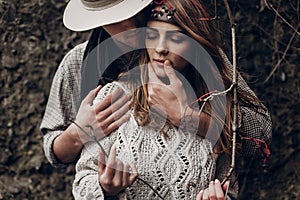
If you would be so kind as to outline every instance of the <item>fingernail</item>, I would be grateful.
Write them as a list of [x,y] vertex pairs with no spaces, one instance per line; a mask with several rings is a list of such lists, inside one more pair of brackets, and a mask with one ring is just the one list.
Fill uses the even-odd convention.
[[165,65],[170,66],[171,62],[168,60],[167,59],[164,63]]
[[215,179],[215,182],[219,183],[220,181],[217,179]]

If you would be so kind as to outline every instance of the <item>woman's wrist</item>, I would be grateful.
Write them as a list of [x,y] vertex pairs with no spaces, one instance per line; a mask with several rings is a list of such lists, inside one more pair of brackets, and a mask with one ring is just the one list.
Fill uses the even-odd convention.
[[181,115],[180,123],[180,127],[181,127],[185,130],[189,132],[194,132],[198,129],[199,123],[199,119],[198,112],[190,107],[188,106],[187,106],[182,116]]
[[184,114],[181,119],[180,123],[180,127],[183,127],[186,131],[194,133],[197,133],[197,135],[205,137],[207,131],[209,126],[210,120],[210,119],[209,115],[204,112],[199,113],[199,110],[196,110],[188,106],[185,110]]

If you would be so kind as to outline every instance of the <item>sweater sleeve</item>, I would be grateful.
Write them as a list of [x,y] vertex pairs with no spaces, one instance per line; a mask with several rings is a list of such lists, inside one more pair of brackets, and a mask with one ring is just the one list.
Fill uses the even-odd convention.
[[81,156],[76,165],[76,170],[75,179],[74,179],[72,192],[75,200],[104,200],[104,194],[100,185],[98,181],[98,164],[97,166],[98,160],[97,161],[98,150],[95,142],[90,144],[86,144],[84,150],[83,148]]

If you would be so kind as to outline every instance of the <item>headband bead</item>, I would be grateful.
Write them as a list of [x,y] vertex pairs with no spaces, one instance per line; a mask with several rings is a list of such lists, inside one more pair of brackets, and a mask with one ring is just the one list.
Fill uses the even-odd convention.
[[156,4],[154,8],[151,10],[151,14],[150,16],[151,20],[155,20],[168,22],[169,23],[174,23],[175,25],[175,22],[172,17],[173,17],[176,11],[176,8],[172,8],[172,7],[167,5],[164,3],[162,4]]

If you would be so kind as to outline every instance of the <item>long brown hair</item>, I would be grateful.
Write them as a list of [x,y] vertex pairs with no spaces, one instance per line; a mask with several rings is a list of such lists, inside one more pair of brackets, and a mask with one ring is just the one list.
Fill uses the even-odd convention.
[[[211,21],[207,20],[200,20],[209,17],[199,0],[168,0],[167,3],[176,9],[173,19],[179,27],[181,27],[187,35],[199,44],[206,51],[215,64],[216,68],[215,70],[209,63],[206,65],[201,64],[204,58],[196,54],[201,50],[196,48],[193,52],[196,52],[194,66],[189,66],[189,72],[185,76],[193,88],[195,93],[199,97],[208,93],[209,89],[205,82],[206,79],[205,74],[199,73],[199,69],[204,67],[211,71],[209,77],[213,82],[220,83],[227,89],[232,85],[232,72],[227,59],[220,47],[217,37],[214,33]],[[209,101],[202,112],[209,114],[210,118],[221,126],[221,134],[215,149],[218,152],[230,152],[230,150],[232,135],[231,130],[233,121],[232,118],[233,114],[232,103],[232,95],[230,91],[226,96],[225,106],[223,101],[218,98],[213,99],[220,109],[217,113],[225,113],[225,119],[221,116],[222,114],[215,116],[211,115],[212,111],[212,106]],[[134,117],[141,126],[149,124],[149,114],[150,106],[147,101],[148,94],[147,87],[147,64],[149,60],[146,50],[141,57],[140,62],[141,78],[139,84],[140,86],[134,92],[132,105],[134,112]],[[263,107],[258,98],[253,94],[238,87],[239,105],[254,108],[258,111]]]

